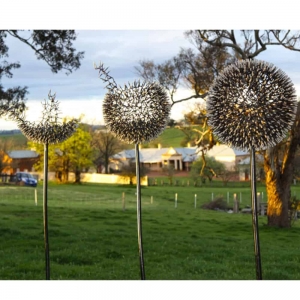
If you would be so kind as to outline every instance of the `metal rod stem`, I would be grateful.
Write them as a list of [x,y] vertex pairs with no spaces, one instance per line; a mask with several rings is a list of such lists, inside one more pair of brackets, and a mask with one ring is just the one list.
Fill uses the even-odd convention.
[[44,230],[44,235],[45,253],[46,273],[46,280],[50,280],[50,260],[49,249],[48,228],[48,204],[47,206],[48,199],[47,195],[48,187],[48,145],[46,142],[44,145],[44,170],[43,191],[43,210]]
[[251,149],[251,182],[252,204],[252,224],[253,228],[254,248],[255,255],[256,271],[256,279],[258,280],[262,280],[261,258],[260,253],[259,231],[258,226],[258,213],[257,202],[256,181],[256,176],[255,155],[255,150],[253,146]]
[[145,281],[145,275],[144,262],[143,254],[142,233],[142,226],[141,205],[141,197],[140,176],[140,166],[139,149],[139,145],[135,143],[135,147],[136,167],[136,177],[137,197],[137,223],[138,243],[139,251],[140,267],[141,279]]

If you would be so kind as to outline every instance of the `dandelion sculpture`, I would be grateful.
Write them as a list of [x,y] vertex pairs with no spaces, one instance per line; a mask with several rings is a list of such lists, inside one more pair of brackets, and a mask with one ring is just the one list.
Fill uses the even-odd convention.
[[44,169],[43,192],[43,209],[44,231],[45,256],[46,268],[46,279],[50,280],[50,259],[49,250],[48,227],[48,198],[47,194],[48,188],[48,145],[62,142],[71,136],[76,129],[79,120],[73,119],[67,122],[61,123],[59,116],[59,104],[57,100],[55,100],[55,94],[51,96],[51,90],[48,95],[49,101],[44,100],[43,107],[42,118],[41,122],[37,124],[27,121],[24,114],[15,117],[19,128],[24,135],[29,139],[35,142],[44,144]]
[[207,109],[208,123],[212,128],[215,135],[223,142],[233,147],[243,150],[249,150],[251,153],[251,178],[252,200],[252,218],[257,279],[262,279],[257,213],[256,185],[255,154],[255,150],[264,150],[274,146],[285,138],[294,121],[297,107],[295,89],[291,80],[285,73],[270,63],[256,60],[243,60],[231,65],[225,68],[221,74],[217,77],[210,89],[207,104]]
[[142,233],[141,204],[140,171],[139,144],[156,138],[165,128],[169,118],[171,106],[169,102],[167,94],[163,87],[157,83],[153,82],[144,82],[136,81],[123,87],[118,87],[114,80],[109,74],[108,69],[104,67],[102,63],[94,68],[99,70],[99,75],[102,80],[107,83],[106,87],[108,91],[103,101],[103,112],[104,120],[108,129],[117,137],[121,140],[127,143],[135,143],[136,163],[137,193],[137,221],[138,241],[140,264],[141,279],[145,280],[145,274],[143,254]]

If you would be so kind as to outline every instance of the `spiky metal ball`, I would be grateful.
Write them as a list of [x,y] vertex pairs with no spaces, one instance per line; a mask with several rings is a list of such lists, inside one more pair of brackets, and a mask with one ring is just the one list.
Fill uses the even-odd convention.
[[49,102],[45,101],[43,105],[44,107],[42,117],[42,121],[38,124],[25,120],[25,116],[20,116],[16,118],[18,126],[21,131],[28,139],[38,143],[49,144],[54,144],[62,142],[68,138],[74,133],[76,129],[78,124],[78,120],[74,119],[63,123],[59,123],[58,112],[59,114],[58,107],[59,103],[55,99],[55,95],[53,96],[49,95]]
[[284,138],[294,122],[297,105],[295,89],[291,79],[281,70],[275,67],[273,64],[257,60],[242,60],[225,68],[221,74],[217,77],[210,89],[207,104],[207,109],[208,123],[212,128],[215,135],[224,143],[239,149],[248,150],[253,147],[258,150],[263,150],[274,146]]
[[158,136],[165,128],[168,123],[171,107],[166,91],[160,84],[153,82],[144,82],[136,81],[123,87],[118,87],[113,79],[103,67],[101,64],[98,68],[100,75],[105,75],[104,81],[108,82],[107,86],[108,91],[103,101],[103,115],[106,126],[111,132],[121,140],[127,143],[134,143],[136,144],[150,141]]

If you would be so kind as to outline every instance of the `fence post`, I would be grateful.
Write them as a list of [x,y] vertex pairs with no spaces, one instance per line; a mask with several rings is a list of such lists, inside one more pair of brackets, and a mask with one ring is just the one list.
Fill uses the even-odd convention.
[[260,207],[261,201],[261,194],[259,191],[257,194],[257,207]]
[[238,213],[239,211],[239,203],[237,198],[237,194],[235,192],[233,195],[233,209],[234,213]]
[[229,203],[229,192],[227,192],[227,203]]
[[35,205],[37,206],[38,199],[37,198],[37,189],[35,189]]
[[177,208],[177,193],[175,193],[175,208]]
[[151,196],[151,204],[153,204],[153,196]]
[[194,199],[194,208],[196,208],[197,204],[197,194],[195,194]]
[[214,193],[212,193],[211,200],[212,202],[214,198]]
[[126,208],[125,207],[125,192],[123,192],[122,195],[122,204],[123,210],[124,212]]

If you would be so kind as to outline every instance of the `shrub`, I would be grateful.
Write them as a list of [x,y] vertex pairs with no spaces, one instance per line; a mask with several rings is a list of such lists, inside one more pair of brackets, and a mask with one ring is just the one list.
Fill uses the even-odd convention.
[[222,196],[218,196],[220,197],[217,197],[212,201],[205,203],[201,206],[204,209],[217,210],[215,209],[225,210],[229,207],[227,207],[227,202],[225,201],[224,200]]

